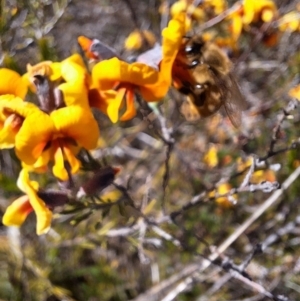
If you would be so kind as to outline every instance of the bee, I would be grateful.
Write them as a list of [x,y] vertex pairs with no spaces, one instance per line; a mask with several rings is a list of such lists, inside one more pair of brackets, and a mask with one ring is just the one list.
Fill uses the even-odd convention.
[[172,71],[173,83],[176,89],[187,97],[181,107],[180,111],[188,121],[195,121],[202,117],[207,117],[212,115],[223,107],[232,123],[237,128],[241,123],[241,112],[246,109],[247,105],[236,81],[231,72],[232,64],[227,55],[215,44],[211,42],[205,42],[199,34],[192,37],[184,37],[183,41],[175,61]]

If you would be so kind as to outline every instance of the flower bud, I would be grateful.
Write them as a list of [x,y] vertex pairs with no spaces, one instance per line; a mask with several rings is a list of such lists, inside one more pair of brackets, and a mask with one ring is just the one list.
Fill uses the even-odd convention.
[[113,183],[115,176],[120,170],[120,168],[108,166],[106,166],[95,172],[92,178],[82,185],[79,190],[77,194],[78,199],[79,198],[86,195],[95,195],[100,192],[111,184]]
[[39,190],[37,193],[38,197],[42,199],[45,203],[48,208],[52,210],[55,208],[53,207],[62,206],[68,202],[69,200],[69,198],[67,194],[63,192],[54,190]]

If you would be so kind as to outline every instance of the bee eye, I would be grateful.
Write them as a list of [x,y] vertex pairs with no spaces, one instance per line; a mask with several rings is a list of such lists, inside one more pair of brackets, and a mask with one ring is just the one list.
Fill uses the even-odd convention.
[[195,54],[195,55],[200,53],[201,51],[202,46],[203,48],[203,43],[198,42],[194,42],[190,45],[187,45],[185,48],[185,53],[188,55]]
[[190,54],[194,51],[194,47],[192,46],[186,46],[185,48],[185,52],[186,54]]
[[200,64],[200,61],[197,59],[193,60],[188,66],[188,68],[193,68]]
[[204,87],[204,86],[200,84],[197,84],[193,87],[196,89],[203,89]]

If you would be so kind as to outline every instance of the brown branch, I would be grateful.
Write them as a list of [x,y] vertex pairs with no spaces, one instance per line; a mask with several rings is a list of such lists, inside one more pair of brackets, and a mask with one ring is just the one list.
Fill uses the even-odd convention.
[[273,127],[273,132],[268,152],[267,153],[264,157],[259,158],[259,161],[264,161],[277,154],[293,149],[297,147],[297,143],[293,143],[292,145],[282,149],[275,151],[274,152],[274,148],[277,142],[283,121],[289,116],[290,116],[290,112],[296,108],[298,104],[297,100],[291,100],[283,110],[278,114],[277,118],[277,122],[274,128]]
[[[198,263],[192,263],[188,265],[180,272],[163,281],[159,284],[151,288],[143,294],[132,300],[133,301],[140,301],[144,300],[153,301],[159,301],[171,291],[182,283],[187,281],[186,279],[193,276],[195,272],[199,273],[203,272],[223,253],[261,216],[264,212],[272,206],[274,206],[282,195],[289,187],[300,175],[300,167],[298,167],[286,180],[282,185],[281,189],[274,192],[254,213],[223,242],[207,259],[203,259]],[[266,290],[258,284],[254,283],[237,272],[236,272],[231,275],[237,278],[249,286],[256,289],[260,292],[264,293]],[[284,297],[269,295],[266,292],[266,296],[271,298],[275,301],[289,300]]]

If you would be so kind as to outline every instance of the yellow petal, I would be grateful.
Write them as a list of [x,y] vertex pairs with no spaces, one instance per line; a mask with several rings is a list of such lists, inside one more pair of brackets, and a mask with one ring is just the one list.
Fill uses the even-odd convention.
[[[215,200],[221,207],[228,208],[232,207],[234,205],[234,201],[238,200],[237,199],[236,195],[232,195],[227,197],[225,196],[216,198],[216,200]],[[221,195],[229,193],[232,188],[232,186],[228,183],[223,183],[218,187],[217,192],[220,196]]]
[[142,33],[138,30],[134,30],[136,31],[131,32],[129,36],[126,39],[124,43],[124,45],[125,49],[130,50],[139,50],[142,46],[142,42],[143,40],[141,34]]
[[20,116],[25,118],[35,112],[40,111],[40,110],[37,106],[33,104],[28,102],[24,102],[21,98],[13,96],[14,95],[3,95],[1,96],[0,97],[0,111],[5,113],[6,117],[7,116],[14,113]]
[[0,132],[0,148],[3,149],[10,148],[14,147],[15,141],[15,137],[19,130],[22,124],[23,120],[24,119],[15,114],[11,114],[5,121],[3,125],[3,127]]
[[90,76],[87,72],[86,67],[82,66],[83,62],[80,62],[81,58],[79,55],[74,55],[61,63],[61,75],[65,82],[58,87],[62,92],[64,96],[64,101],[67,106],[74,105],[80,105],[88,108],[88,88],[90,84],[91,80],[90,81]]
[[[244,10],[243,23],[246,24],[254,23],[260,21],[260,19],[265,22],[268,22],[272,20],[277,13],[277,9],[276,5],[273,1],[269,0],[244,0]],[[265,16],[264,14],[264,9],[266,12]]]
[[0,133],[0,148],[10,148],[14,146],[15,142],[15,138],[23,124],[24,118],[33,113],[40,110],[34,105],[30,103],[25,102],[20,98],[16,97],[12,95],[4,95],[0,97],[0,113],[1,125],[2,129]]
[[37,219],[37,226],[36,231],[38,235],[44,234],[45,233],[50,229],[52,217],[52,213],[46,206],[43,200],[42,200],[38,197],[35,185],[30,181],[28,171],[24,168],[20,173],[18,181],[22,182],[21,186],[23,186],[24,192],[28,195],[30,204],[35,212]]
[[41,155],[38,158],[36,162],[32,165],[24,164],[26,163],[22,162],[22,167],[27,169],[30,172],[41,173],[45,173],[48,169],[48,163],[50,160],[50,155],[51,147],[43,151]]
[[237,164],[237,170],[239,173],[243,172],[250,167],[253,163],[253,158],[251,157],[249,157],[243,160],[243,159],[239,157],[236,162]]
[[217,147],[215,145],[211,145],[209,149],[206,153],[203,159],[204,162],[211,168],[213,168],[217,166],[219,161],[218,158],[217,151]]
[[142,30],[144,31],[137,30],[132,31],[130,34],[126,39],[124,43],[124,47],[128,50],[139,50],[143,45],[143,40],[149,47],[153,47],[156,41],[155,35],[150,31],[148,30]]
[[261,17],[262,21],[267,22],[273,21],[272,20],[274,17],[274,13],[272,9],[269,9],[267,8],[263,10],[262,13]]
[[251,24],[249,23],[253,22],[255,14],[254,5],[253,0],[244,0],[244,3],[243,8],[244,6],[243,23],[246,24]]
[[263,181],[265,181],[264,175],[265,171],[263,170],[260,170],[256,171],[252,174],[251,179],[251,183],[255,184],[259,183]]
[[165,28],[162,34],[163,36],[163,44],[162,48],[163,54],[163,58],[160,65],[160,71],[158,72],[153,68],[142,63],[137,63],[129,64],[116,58],[103,61],[95,65],[92,71],[93,82],[98,89],[106,90],[113,89],[116,82],[125,83],[130,83],[140,88],[140,91],[143,97],[147,101],[156,101],[165,96],[171,84],[171,72],[173,64],[182,41],[185,31],[184,26],[185,14],[178,14],[169,23],[167,28]]
[[169,22],[168,27],[164,29],[162,33],[163,39],[162,48],[163,54],[163,58],[160,64],[159,79],[154,83],[144,83],[144,85],[140,87],[140,91],[143,97],[147,101],[155,101],[159,100],[165,96],[169,89],[172,81],[172,67],[174,62],[180,46],[182,42],[182,37],[184,36],[185,32],[184,26],[185,14],[179,14],[173,19]]
[[135,115],[136,117],[136,109],[134,105],[134,94],[132,90],[128,90],[126,94],[126,110],[125,112],[120,119],[122,121],[126,121],[132,119]]
[[107,114],[110,119],[113,123],[116,123],[118,121],[119,111],[121,105],[124,97],[125,96],[126,88],[123,88],[119,89],[117,94],[116,97],[109,102],[107,108]]
[[29,213],[33,211],[33,209],[29,201],[29,199],[27,195],[25,195],[17,199],[7,208],[3,217],[2,221],[5,226],[16,226],[18,227],[22,225]]
[[52,112],[50,116],[54,124],[57,131],[61,137],[66,137],[74,139],[78,145],[87,149],[92,149],[96,148],[98,138],[100,134],[99,127],[90,110],[83,108],[79,106],[72,106],[68,107],[65,107],[58,110]]
[[134,84],[138,86],[149,84],[153,84],[157,81],[158,77],[158,72],[153,68],[142,63],[137,63],[129,64],[116,58],[111,59],[102,61],[95,65],[92,71],[93,82],[99,89],[104,90],[109,90],[113,88],[116,82],[130,83]]
[[54,162],[53,168],[52,170],[54,175],[61,180],[65,181],[69,179],[69,178],[68,174],[65,168],[64,158],[62,149],[61,149],[58,144],[56,148],[55,147]]
[[290,96],[295,98],[300,101],[300,85],[299,85],[295,87],[290,90],[289,93]]
[[241,16],[239,14],[235,14],[232,18],[232,35],[235,41],[240,37],[242,31],[243,25]]
[[69,163],[71,168],[71,172],[72,174],[76,174],[81,166],[81,162],[76,158],[72,150],[70,145],[69,147],[67,143],[64,143],[63,148],[63,153],[66,159]]
[[43,200],[38,197],[36,192],[30,187],[29,187],[27,191],[27,195],[29,196],[29,200],[35,212],[37,220],[36,233],[39,235],[44,234],[48,232],[51,226],[52,217],[52,213],[46,206]]
[[49,115],[39,110],[35,110],[35,111],[25,118],[21,128],[16,136],[15,141],[15,149],[16,153],[20,160],[30,165],[34,164],[43,151],[48,142],[51,141],[52,137],[56,132],[54,124],[51,119]]
[[84,79],[87,75],[87,71],[85,67],[81,61],[81,57],[79,55],[75,55],[65,60],[61,63],[61,74],[63,79],[67,82],[74,82],[79,80],[83,80],[84,82]]
[[64,97],[64,101],[67,107],[68,106],[77,105],[88,108],[89,107],[88,100],[88,90],[86,86],[82,80],[77,80],[79,81],[72,81],[67,83],[59,84],[58,89],[62,91]]
[[292,11],[284,15],[278,20],[278,24],[279,30],[284,31],[291,31],[293,32],[299,30],[300,32],[300,13],[296,11]]
[[36,93],[37,90],[35,85],[31,80],[28,73],[24,73],[26,74],[23,74],[22,79],[23,83],[25,83],[25,85],[29,88],[31,92]]
[[61,71],[61,62],[53,62],[51,65],[51,69],[52,71],[50,76],[49,77],[50,80],[53,81],[61,80],[62,76]]
[[86,66],[83,59],[81,55],[77,53],[76,53],[72,55],[63,61],[62,63],[71,62],[72,62],[80,66],[85,70],[87,71],[86,68]]
[[107,108],[109,103],[114,100],[117,96],[117,91],[113,90],[109,90],[101,91],[95,88],[93,88],[89,90],[89,103],[90,107],[92,107],[96,108],[100,110],[105,114],[107,115]]
[[183,12],[187,12],[186,11],[188,7],[188,5],[186,1],[178,1],[174,3],[171,7],[170,12],[172,16],[173,17]]
[[16,72],[12,70],[5,68],[0,68],[0,79],[1,77],[0,86],[0,95],[9,94],[11,94],[19,97],[23,99],[26,95],[27,91],[27,86],[25,82],[23,81],[21,76]]
[[40,76],[52,78],[50,77],[53,75],[53,71],[51,67],[52,63],[51,61],[43,61],[33,66],[29,64],[27,64],[27,74],[26,72],[23,76],[23,79],[28,85],[33,92],[36,92],[36,88],[34,84],[34,80],[36,75],[40,75]]
[[90,51],[93,40],[90,39],[84,36],[79,36],[78,39],[77,39],[80,46],[84,52],[87,58],[90,59],[96,59],[98,58],[95,54]]

